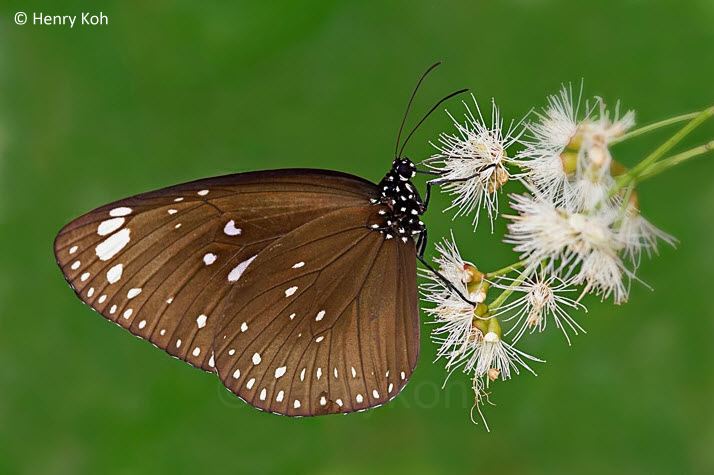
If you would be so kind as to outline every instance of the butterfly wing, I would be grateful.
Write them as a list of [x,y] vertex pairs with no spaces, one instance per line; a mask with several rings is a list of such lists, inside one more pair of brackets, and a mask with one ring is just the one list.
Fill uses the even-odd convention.
[[383,404],[397,395],[413,372],[419,352],[419,335],[414,242],[391,239],[368,226],[381,221],[377,215],[380,206],[340,209],[308,223],[277,240],[257,256],[239,284],[230,291],[233,297],[225,300],[215,311],[221,322],[217,330],[214,349],[219,377],[229,389],[250,404],[262,410],[294,416],[354,412]]
[[358,177],[329,171],[311,170],[278,170],[231,175],[195,181],[131,197],[96,209],[66,225],[56,237],[54,249],[58,265],[79,298],[108,319],[192,365],[212,372],[214,365],[211,348],[215,323],[214,309],[226,299],[255,255],[275,241],[304,224],[332,211],[346,207],[363,206],[377,193],[375,185]]

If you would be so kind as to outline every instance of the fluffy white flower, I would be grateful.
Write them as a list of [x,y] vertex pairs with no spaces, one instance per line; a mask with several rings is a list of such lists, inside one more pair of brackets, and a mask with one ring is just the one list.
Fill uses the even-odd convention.
[[526,148],[517,155],[517,164],[526,171],[519,177],[530,187],[571,211],[585,211],[609,204],[608,192],[613,183],[610,168],[612,157],[608,147],[614,139],[620,137],[634,125],[634,112],[630,111],[621,116],[619,102],[612,113],[608,110],[604,101],[598,97],[592,106],[585,104],[583,117],[579,117],[580,97],[576,101],[573,97],[572,88],[564,86],[558,94],[548,97],[548,106],[541,112],[535,114],[535,120],[526,125],[527,134],[523,142]]
[[[544,111],[535,113],[535,120],[526,124],[526,135],[522,142],[525,147],[517,156],[518,163],[525,171],[522,178],[540,192],[547,195],[556,200],[560,199],[568,180],[564,161],[568,159],[562,154],[570,142],[577,134],[580,121],[578,117],[579,113],[580,97],[576,102],[573,97],[572,87],[563,86],[557,95],[552,95],[547,98],[548,104]],[[585,119],[590,114],[586,106]]]
[[424,161],[425,165],[440,175],[431,182],[441,186],[443,190],[453,196],[452,204],[449,209],[457,208],[456,216],[468,215],[475,211],[473,222],[476,226],[483,207],[492,223],[498,212],[498,189],[511,178],[505,164],[508,160],[507,149],[519,140],[520,134],[514,130],[519,127],[511,125],[507,131],[503,132],[503,121],[496,105],[492,101],[492,117],[491,124],[487,125],[476,100],[472,95],[476,113],[464,102],[467,110],[464,124],[449,114],[457,130],[456,134],[441,133],[438,143],[434,145],[438,151],[435,155]]
[[440,344],[437,353],[437,359],[447,358],[446,368],[452,366],[452,359],[457,358],[467,350],[472,333],[472,321],[474,317],[474,306],[461,297],[469,295],[468,286],[471,276],[465,269],[471,264],[463,260],[460,254],[452,235],[450,240],[446,239],[436,245],[438,256],[434,259],[440,272],[451,284],[451,288],[440,277],[435,275],[430,270],[422,270],[421,275],[427,281],[420,286],[421,293],[424,300],[435,305],[424,309],[433,319],[435,327],[432,331],[432,338]]
[[659,229],[642,216],[637,208],[635,204],[629,204],[626,211],[623,216],[618,229],[619,239],[624,244],[625,254],[635,266],[639,265],[640,259],[643,252],[649,257],[658,252],[658,241],[660,240],[674,247],[677,242],[676,238]]
[[569,333],[578,334],[586,331],[568,314],[568,310],[585,309],[583,305],[565,295],[576,290],[570,283],[562,280],[554,275],[548,275],[544,272],[537,272],[519,284],[510,278],[502,278],[493,284],[496,288],[510,289],[522,295],[499,309],[495,315],[509,315],[504,321],[514,322],[506,335],[516,332],[512,342],[517,342],[528,329],[532,333],[536,331],[541,332],[545,330],[549,319],[552,319],[556,327],[562,331],[569,345],[571,343]]
[[487,376],[491,379],[498,379],[506,380],[511,378],[511,370],[516,374],[520,374],[519,367],[523,368],[535,375],[536,374],[528,365],[526,360],[540,362],[544,361],[525,353],[504,342],[499,334],[493,331],[488,331],[478,338],[474,338],[469,350],[457,364],[463,363],[464,372],[473,372],[475,376]]
[[586,284],[586,291],[599,295],[604,299],[612,295],[616,304],[627,300],[628,290],[625,280],[634,276],[627,268],[618,254],[624,247],[617,233],[613,231],[612,226],[617,216],[609,209],[605,209],[598,213],[590,214],[571,212],[557,206],[552,202],[534,192],[533,194],[512,195],[511,207],[520,213],[511,217],[505,242],[514,244],[514,249],[534,268],[544,262],[548,269],[566,279],[572,276],[574,284]]
[[479,329],[475,322],[475,306],[461,298],[467,296],[481,302],[486,296],[477,291],[469,294],[469,283],[473,274],[465,270],[474,266],[463,260],[454,241],[452,236],[451,240],[445,240],[437,245],[438,256],[435,260],[439,267],[439,272],[452,285],[447,285],[441,278],[428,271],[421,272],[427,282],[421,285],[421,292],[424,300],[436,305],[424,309],[433,319],[432,340],[439,345],[437,352],[437,360],[442,358],[446,359],[446,369],[452,371],[462,366],[464,372],[473,372],[478,376],[483,376],[490,370],[496,371],[503,380],[511,377],[511,368],[518,374],[518,365],[529,369],[524,359],[538,360],[512,347],[501,340],[498,321],[481,320],[479,323],[496,328],[492,331]]

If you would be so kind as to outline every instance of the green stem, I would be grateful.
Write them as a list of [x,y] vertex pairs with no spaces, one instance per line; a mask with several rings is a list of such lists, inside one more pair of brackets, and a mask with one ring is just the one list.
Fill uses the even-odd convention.
[[714,106],[706,109],[699,113],[686,125],[630,170],[626,173],[617,178],[616,182],[610,190],[609,194],[612,196],[617,193],[621,189],[637,179],[637,177],[650,167],[654,163],[675,146],[695,129],[714,114]]
[[528,268],[524,269],[514,281],[509,286],[509,287],[499,294],[497,298],[489,305],[489,313],[493,314],[492,313],[505,303],[508,297],[515,291],[515,287],[519,286],[530,274],[532,270],[533,266],[529,266]]
[[714,150],[714,141],[675,155],[661,160],[654,164],[642,173],[637,179],[637,181],[643,181],[659,174],[690,159],[707,153]]
[[497,277],[508,274],[509,273],[520,268],[524,267],[526,263],[525,261],[519,261],[510,265],[494,271],[485,274],[486,279],[491,279]]
[[609,144],[616,144],[658,129],[664,127],[695,118],[700,112],[693,112],[662,120],[633,130],[621,136],[611,140]]

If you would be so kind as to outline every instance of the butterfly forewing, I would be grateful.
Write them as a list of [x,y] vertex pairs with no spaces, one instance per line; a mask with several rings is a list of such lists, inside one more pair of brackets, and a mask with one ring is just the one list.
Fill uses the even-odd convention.
[[238,305],[242,296],[230,292],[256,255],[278,239],[306,223],[337,209],[354,206],[364,206],[376,193],[375,185],[359,178],[333,172],[312,170],[281,170],[231,175],[187,183],[125,199],[97,209],[71,222],[61,230],[55,241],[55,255],[65,277],[80,298],[107,318],[193,365],[208,370],[213,368],[212,346],[217,308],[221,304]]
[[357,411],[382,404],[396,396],[406,383],[416,364],[419,345],[414,243],[387,238],[369,227],[378,219],[379,205],[337,210],[300,227],[276,241],[258,255],[241,280],[215,311],[221,322],[217,331],[214,348],[219,376],[227,387],[249,403],[263,410],[290,415],[313,415]]

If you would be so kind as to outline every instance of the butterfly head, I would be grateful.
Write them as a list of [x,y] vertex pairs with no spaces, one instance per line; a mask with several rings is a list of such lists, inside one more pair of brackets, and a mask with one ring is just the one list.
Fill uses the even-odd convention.
[[392,164],[392,170],[397,177],[401,181],[408,181],[412,179],[416,174],[416,166],[410,159],[405,157],[401,157],[394,160]]

